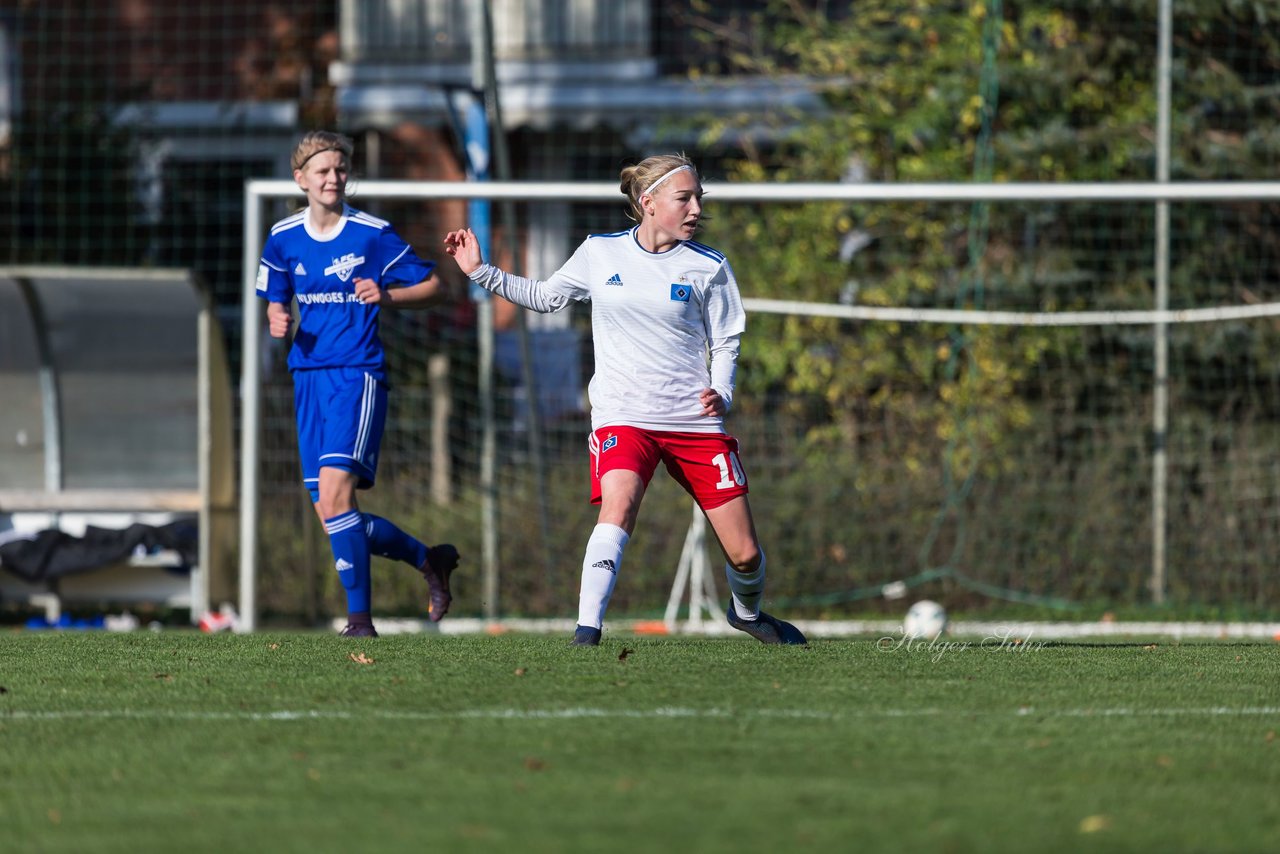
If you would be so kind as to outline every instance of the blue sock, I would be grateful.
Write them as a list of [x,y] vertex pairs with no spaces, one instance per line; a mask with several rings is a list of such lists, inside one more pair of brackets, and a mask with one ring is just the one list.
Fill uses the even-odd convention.
[[325,520],[324,525],[329,537],[337,571],[342,584],[346,591],[349,613],[366,613],[370,611],[371,591],[370,564],[370,546],[365,531],[363,515],[357,510],[353,510]]
[[426,559],[427,547],[415,538],[409,535],[384,518],[366,512],[364,516],[366,533],[371,554],[407,563],[416,569],[422,566]]

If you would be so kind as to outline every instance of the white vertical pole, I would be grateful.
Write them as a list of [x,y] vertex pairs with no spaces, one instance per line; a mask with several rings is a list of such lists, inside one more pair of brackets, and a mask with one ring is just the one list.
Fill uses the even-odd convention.
[[196,294],[199,306],[197,325],[198,355],[197,396],[198,421],[197,440],[198,482],[200,504],[198,514],[198,552],[197,565],[191,573],[191,606],[190,623],[195,624],[209,607],[212,566],[212,538],[213,516],[211,487],[212,465],[212,375],[211,351],[214,328],[211,297],[204,289],[194,281],[190,284]]
[[677,568],[677,573],[669,597],[664,617],[664,622],[667,632],[673,635],[676,631],[679,608],[684,596],[684,591],[688,583],[692,562],[692,538],[693,528],[687,533]]
[[708,570],[706,555],[706,520],[699,508],[695,504],[689,535],[692,545],[692,558],[689,585],[690,598],[688,620],[688,627],[691,632],[701,632],[704,610],[708,609],[705,594],[705,586]]
[[693,507],[692,517],[680,557],[675,580],[669,598],[664,618],[667,632],[674,633],[680,604],[687,586],[689,593],[689,609],[686,627],[689,632],[701,632],[704,613],[715,620],[718,610],[718,596],[706,555],[706,518],[696,503]]
[[[496,620],[500,611],[498,558],[496,460],[496,421],[493,384],[494,368],[494,315],[493,302],[486,293],[477,303],[477,315],[479,355],[478,378],[482,423],[481,469],[482,515],[483,610],[487,619]],[[491,42],[488,36],[488,17],[487,0],[478,0],[471,5],[471,72],[473,97],[481,98],[486,89]],[[468,140],[469,148],[479,143],[484,145],[484,169],[486,181],[488,170],[488,140]],[[469,152],[474,168],[474,152]]]
[[[1154,329],[1153,448],[1152,499],[1152,570],[1150,582],[1152,602],[1162,604],[1165,598],[1167,563],[1167,472],[1168,388],[1168,324],[1159,321]],[[1166,184],[1170,181],[1171,91],[1171,0],[1160,0],[1158,50],[1157,183]],[[1169,304],[1169,204],[1166,199],[1156,202],[1155,291],[1155,310],[1166,311]]]
[[261,415],[260,410],[261,380],[260,374],[261,328],[261,313],[257,304],[256,278],[261,252],[262,201],[249,181],[245,185],[242,271],[243,275],[242,309],[241,432],[239,572],[239,618],[236,629],[240,632],[253,632],[256,628],[256,562],[258,538],[258,481]]
[[718,622],[724,620],[725,616],[722,610],[715,581],[715,574],[712,570],[711,563],[707,560],[705,546],[705,533],[703,539],[703,547],[700,552],[701,556],[702,576],[700,588],[702,595],[700,604],[705,610],[711,622]]

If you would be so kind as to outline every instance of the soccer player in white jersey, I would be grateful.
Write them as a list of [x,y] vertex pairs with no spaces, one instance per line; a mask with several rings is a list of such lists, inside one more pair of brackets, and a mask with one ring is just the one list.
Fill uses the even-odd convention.
[[269,330],[272,337],[286,338],[292,325],[291,302],[298,302],[299,324],[287,359],[295,386],[295,404],[303,482],[330,539],[336,569],[347,596],[348,617],[343,636],[377,637],[370,615],[371,592],[370,555],[374,554],[408,563],[424,575],[428,585],[430,620],[440,621],[451,603],[449,578],[459,561],[457,549],[447,543],[430,548],[383,518],[359,511],[355,491],[373,487],[387,408],[386,358],[378,334],[379,313],[386,308],[419,308],[439,301],[443,293],[432,262],[422,261],[386,222],[350,207],[345,197],[353,147],[349,138],[326,130],[307,133],[292,152],[293,177],[307,198],[307,207],[273,225],[263,251],[257,279],[257,295],[266,300]]
[[806,643],[799,629],[759,610],[765,581],[765,556],[758,541],[747,497],[747,478],[738,456],[738,442],[724,431],[723,420],[731,405],[740,337],[745,327],[745,315],[732,269],[723,254],[692,239],[699,225],[703,192],[696,168],[684,156],[659,154],[621,171],[621,191],[628,197],[630,217],[638,224],[628,230],[587,237],[564,266],[544,282],[518,277],[486,264],[474,233],[470,229],[447,233],[444,247],[473,282],[517,304],[541,313],[559,311],[575,301],[590,301],[596,372],[589,384],[592,424],[589,440],[593,502],[600,504],[599,518],[584,553],[575,644],[592,646],[600,643],[604,616],[647,487],[659,462],[694,498],[710,523],[726,557],[726,575],[733,597],[726,616],[730,625],[766,643]]

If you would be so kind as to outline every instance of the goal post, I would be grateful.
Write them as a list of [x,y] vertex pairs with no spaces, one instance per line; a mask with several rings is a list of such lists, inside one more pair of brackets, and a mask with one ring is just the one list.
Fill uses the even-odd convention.
[[[1280,201],[1280,182],[1251,182],[923,184],[724,184],[707,181],[705,188],[710,203],[771,205],[943,203],[978,204],[1123,203],[1133,205],[1198,202],[1218,204]],[[976,326],[1040,327],[1184,324],[1264,319],[1280,315],[1280,303],[1256,299],[1243,304],[1171,309],[1155,304],[1143,309],[1000,310],[936,305],[889,305],[858,301],[818,302],[760,297],[749,273],[735,266],[748,314],[817,318],[839,321]],[[261,307],[256,296],[255,274],[269,220],[267,203],[299,196],[296,184],[287,180],[250,180],[244,187],[243,284],[244,329],[241,358],[241,443],[240,590],[242,630],[253,631],[257,625],[262,412],[261,405]],[[434,202],[453,200],[511,200],[523,203],[551,202],[619,203],[617,184],[601,182],[487,182],[477,183],[362,180],[357,187],[359,200]],[[1152,579],[1166,577],[1161,532],[1153,531]],[[1170,252],[1168,237],[1151,239],[1151,254]],[[497,557],[481,568],[486,579],[497,579]],[[477,329],[480,336],[493,336],[492,325]],[[480,312],[480,322],[491,325],[491,314]],[[1152,387],[1162,387],[1163,377],[1151,377]],[[564,547],[576,553],[582,544],[573,542]],[[1158,529],[1164,522],[1154,513],[1152,525]],[[493,490],[488,489],[483,500],[494,501]],[[1152,495],[1152,502],[1163,502],[1163,496]],[[479,471],[492,471],[492,465],[483,465]]]

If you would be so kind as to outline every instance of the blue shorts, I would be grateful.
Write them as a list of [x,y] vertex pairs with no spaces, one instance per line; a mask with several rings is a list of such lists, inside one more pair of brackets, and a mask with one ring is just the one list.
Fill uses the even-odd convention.
[[313,503],[319,499],[319,471],[321,467],[332,467],[346,470],[358,475],[358,489],[368,489],[374,485],[379,449],[387,412],[388,386],[382,373],[350,368],[296,370],[293,374],[299,450],[304,485],[310,493]]

